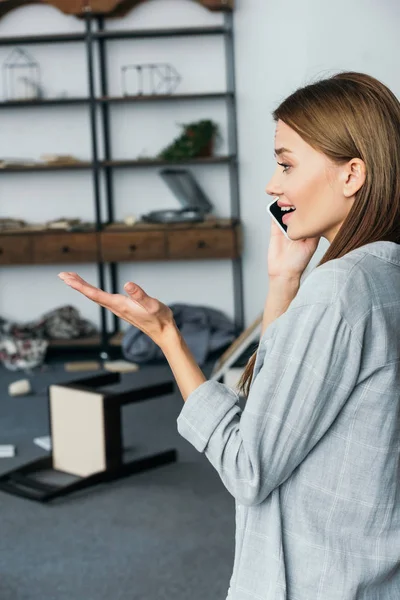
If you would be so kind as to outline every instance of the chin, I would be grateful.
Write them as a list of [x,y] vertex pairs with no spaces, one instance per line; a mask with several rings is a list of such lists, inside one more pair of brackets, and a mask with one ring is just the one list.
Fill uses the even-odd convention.
[[306,237],[306,235],[304,234],[299,233],[295,231],[291,231],[289,227],[287,230],[287,234],[291,241],[296,241],[307,238]]
[[303,239],[319,237],[324,237],[324,234],[320,232],[312,231],[304,229],[298,228],[297,229],[288,227],[287,232],[287,234],[292,241],[305,240]]

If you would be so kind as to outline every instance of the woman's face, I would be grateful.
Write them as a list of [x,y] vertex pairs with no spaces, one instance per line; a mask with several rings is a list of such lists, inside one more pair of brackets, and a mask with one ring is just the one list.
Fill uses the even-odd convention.
[[295,240],[321,236],[325,238],[331,243],[339,230],[349,211],[354,200],[344,193],[348,170],[345,166],[339,166],[333,163],[323,154],[317,151],[304,141],[296,132],[279,119],[276,126],[275,141],[275,154],[278,165],[265,191],[272,196],[279,196],[280,201],[284,204],[293,205],[296,210],[287,217],[287,232],[290,239]]

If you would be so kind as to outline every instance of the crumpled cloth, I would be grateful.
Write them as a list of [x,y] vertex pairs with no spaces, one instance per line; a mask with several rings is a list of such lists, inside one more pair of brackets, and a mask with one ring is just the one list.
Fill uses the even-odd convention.
[[[169,306],[173,313],[174,319],[181,334],[192,353],[196,361],[200,366],[204,364],[209,354],[230,344],[238,336],[233,322],[220,311],[209,307],[180,304],[174,304]],[[149,337],[134,326],[130,326],[122,339],[122,352],[126,360],[138,363],[144,363],[162,359],[164,356],[162,351]]]
[[0,361],[11,371],[31,369],[41,365],[44,360],[48,346],[48,340],[55,339],[72,339],[91,336],[97,332],[96,327],[88,321],[82,319],[77,309],[71,306],[64,306],[51,311],[45,314],[37,320],[24,324],[9,321],[0,317]]

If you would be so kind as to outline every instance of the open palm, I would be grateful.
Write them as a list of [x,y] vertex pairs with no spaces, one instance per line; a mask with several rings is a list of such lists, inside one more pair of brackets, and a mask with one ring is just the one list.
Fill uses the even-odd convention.
[[149,296],[137,285],[131,282],[125,284],[124,288],[128,295],[116,294],[111,294],[100,289],[88,283],[77,274],[73,272],[63,272],[58,275],[65,283],[99,305],[105,307],[117,316],[138,328],[152,339],[155,343],[159,344],[163,334],[168,327],[174,324],[173,314],[170,308],[156,299]]

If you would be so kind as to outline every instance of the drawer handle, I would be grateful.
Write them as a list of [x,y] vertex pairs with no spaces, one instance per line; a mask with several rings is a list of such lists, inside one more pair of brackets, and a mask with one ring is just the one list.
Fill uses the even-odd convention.
[[135,251],[137,248],[138,247],[134,244],[130,245],[129,247],[131,251]]
[[207,243],[205,241],[201,240],[200,240],[197,245],[199,249],[200,248],[205,248],[207,247]]
[[62,253],[68,253],[70,251],[70,247],[66,246],[63,246],[62,249]]
[[3,252],[3,248],[0,247],[0,255],[3,254],[4,250]]

